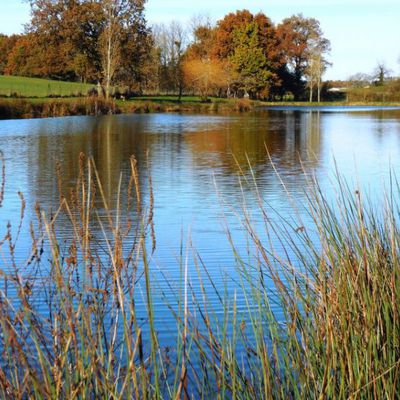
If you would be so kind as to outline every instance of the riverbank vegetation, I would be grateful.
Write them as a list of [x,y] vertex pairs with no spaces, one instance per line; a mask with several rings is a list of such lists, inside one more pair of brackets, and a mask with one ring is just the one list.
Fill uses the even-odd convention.
[[[266,236],[256,231],[245,206],[239,212],[243,231],[248,233],[248,253],[243,255],[232,245],[240,290],[228,296],[223,288],[214,286],[217,302],[211,300],[202,282],[210,279],[197,251],[183,248],[176,262],[180,265],[181,281],[169,283],[175,300],[166,304],[175,321],[172,336],[175,346],[161,347],[155,316],[158,304],[154,299],[160,292],[152,278],[152,253],[157,245],[153,225],[154,198],[150,189],[148,198],[141,198],[140,184],[152,185],[138,178],[135,158],[130,159],[131,177],[124,191],[120,185],[113,204],[105,196],[93,162],[80,155],[80,176],[70,192],[61,192],[59,209],[48,213],[36,205],[36,218],[31,225],[31,251],[24,262],[16,255],[22,222],[12,220],[0,242],[0,248],[7,261],[1,269],[0,300],[1,351],[0,396],[5,399],[26,398],[167,398],[265,398],[288,399],[320,398],[357,399],[396,398],[400,391],[400,322],[398,306],[400,299],[400,274],[399,187],[394,176],[386,193],[375,206],[365,195],[338,178],[335,184],[338,191],[335,200],[326,198],[318,183],[309,178],[307,211],[313,225],[305,227],[302,221],[270,218],[274,211],[259,197],[259,216],[263,219]],[[199,288],[189,282],[187,257],[193,255],[199,274]],[[71,237],[62,237],[60,225],[70,227]],[[21,193],[21,220],[26,214],[24,197]],[[139,299],[145,303],[144,315],[136,308]],[[0,206],[4,199],[4,182],[1,186]],[[244,307],[237,307],[238,298],[244,299]],[[257,186],[243,180],[252,188],[257,195]],[[57,170],[61,188],[62,167]],[[2,168],[3,183],[7,174]]]
[[75,116],[95,116],[115,114],[166,112],[216,113],[224,113],[247,112],[253,110],[262,103],[245,99],[215,99],[214,101],[204,102],[200,98],[192,97],[178,99],[173,97],[158,98],[146,97],[128,101],[91,97],[87,98],[65,98],[21,99],[0,99],[0,119],[18,119]]
[[115,101],[95,98],[76,98],[59,99],[0,99],[0,119],[14,119],[37,118],[53,117],[72,116],[97,116],[111,114],[118,114],[122,112]]

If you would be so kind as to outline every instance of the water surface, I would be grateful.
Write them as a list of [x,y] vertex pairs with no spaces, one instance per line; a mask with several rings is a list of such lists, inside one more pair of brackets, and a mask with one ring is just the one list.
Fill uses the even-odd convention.
[[[388,182],[389,170],[400,173],[400,109],[354,109],[332,108],[319,110],[286,108],[257,111],[249,114],[219,115],[157,114],[92,117],[74,117],[34,120],[0,121],[0,148],[6,160],[6,174],[5,199],[0,212],[0,229],[5,234],[7,221],[12,221],[14,226],[20,215],[20,200],[17,192],[23,192],[27,203],[25,220],[34,219],[34,206],[37,201],[48,214],[57,209],[59,198],[58,184],[55,171],[57,162],[61,164],[64,193],[74,186],[79,172],[79,153],[83,153],[94,158],[109,204],[113,207],[121,174],[124,188],[127,184],[130,168],[129,159],[132,154],[137,158],[143,199],[149,198],[149,174],[152,178],[155,202],[154,217],[157,247],[152,259],[152,274],[161,288],[167,290],[168,282],[177,282],[181,273],[179,259],[181,242],[186,246],[190,239],[207,267],[214,284],[220,287],[225,285],[229,293],[236,275],[236,264],[224,230],[229,225],[233,239],[240,250],[247,251],[247,242],[236,213],[240,214],[243,202],[261,228],[256,195],[251,184],[246,184],[246,180],[255,180],[263,200],[274,210],[284,216],[293,215],[293,201],[300,206],[306,202],[306,175],[315,176],[329,197],[335,195],[331,181],[336,168],[350,181],[378,198],[384,182]],[[23,266],[29,252],[28,222],[25,222],[16,256]],[[164,335],[168,337],[168,318],[161,296],[156,302],[156,317],[165,328]],[[189,275],[195,289],[199,283],[197,271],[189,255]],[[71,233],[66,226],[62,234],[67,240]],[[7,258],[3,256],[1,263],[7,269]],[[286,191],[290,193],[292,200],[288,199]],[[277,177],[277,172],[285,185]]]

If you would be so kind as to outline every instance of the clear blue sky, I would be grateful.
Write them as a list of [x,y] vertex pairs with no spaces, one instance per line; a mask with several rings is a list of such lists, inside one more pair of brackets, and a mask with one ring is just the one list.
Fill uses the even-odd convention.
[[[400,0],[246,0],[203,0],[199,1],[187,0],[148,0],[147,11],[147,18],[150,23],[167,22],[171,20],[188,21],[194,14],[207,14],[216,21],[227,13],[238,9],[247,8],[254,12],[262,11],[266,14],[275,22],[279,22],[284,18],[296,13],[302,12],[306,17],[314,17],[319,20],[327,38],[331,40],[332,45],[331,60],[334,64],[327,73],[326,78],[333,79],[345,79],[351,74],[357,72],[371,72],[379,61],[385,62],[395,75],[400,75],[400,66],[398,62],[400,55]],[[8,34],[22,32],[23,24],[29,21],[29,5],[21,0],[0,0],[0,32]]]

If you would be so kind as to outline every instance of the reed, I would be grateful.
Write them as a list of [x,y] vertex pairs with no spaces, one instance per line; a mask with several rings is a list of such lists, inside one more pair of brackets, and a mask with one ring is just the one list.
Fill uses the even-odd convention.
[[[395,178],[379,208],[374,207],[360,192],[352,190],[338,175],[338,194],[336,202],[328,200],[316,181],[310,180],[307,209],[313,224],[307,228],[299,221],[270,218],[271,211],[259,195],[260,214],[264,219],[267,235],[260,236],[245,207],[238,213],[250,241],[249,254],[243,255],[231,240],[232,248],[240,278],[239,291],[228,297],[228,288],[216,287],[200,255],[193,250],[193,261],[199,273],[199,289],[192,288],[188,280],[188,253],[182,248],[180,259],[181,281],[169,284],[177,286],[175,302],[168,305],[176,321],[176,346],[168,352],[160,343],[154,317],[154,285],[151,272],[151,255],[156,246],[153,224],[153,195],[148,199],[142,199],[135,158],[131,159],[131,176],[127,190],[123,190],[121,177],[114,205],[105,196],[94,162],[81,155],[79,176],[75,188],[68,194],[61,192],[58,211],[49,216],[37,204],[36,219],[31,225],[32,251],[24,265],[15,257],[22,222],[15,221],[16,231],[10,225],[0,243],[1,251],[8,256],[1,269],[0,302],[1,350],[0,397],[6,399],[82,398],[143,399],[217,398],[252,399],[264,398],[299,399],[309,398],[332,399],[356,399],[397,398],[400,392],[399,251],[399,187]],[[144,326],[138,320],[139,283],[144,290],[147,318]],[[59,233],[58,224],[69,225],[73,233],[66,241]],[[246,310],[238,309],[237,296],[245,298]],[[214,287],[213,302],[206,288],[206,280]],[[285,250],[276,251],[272,237],[276,237]],[[21,221],[24,217],[25,202],[21,194]],[[57,173],[61,181],[61,167]]]

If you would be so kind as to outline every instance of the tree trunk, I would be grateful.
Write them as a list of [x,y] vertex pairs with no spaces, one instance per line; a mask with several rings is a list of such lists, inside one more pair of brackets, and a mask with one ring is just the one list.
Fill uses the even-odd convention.
[[318,96],[317,100],[319,104],[321,101],[321,79],[318,79],[317,90],[317,98]]
[[105,84],[106,88],[106,99],[108,100],[110,96],[111,80],[111,65],[112,59],[111,61],[112,55],[112,25],[111,20],[109,24],[107,43],[107,55],[106,76],[106,80]]

